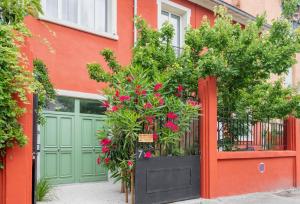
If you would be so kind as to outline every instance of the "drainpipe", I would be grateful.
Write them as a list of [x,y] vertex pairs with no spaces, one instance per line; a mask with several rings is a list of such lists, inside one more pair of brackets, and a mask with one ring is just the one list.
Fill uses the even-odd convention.
[[[136,0],[134,0],[134,17],[137,16],[137,11],[138,1]],[[135,25],[135,21],[134,24],[134,46],[137,40],[137,30]]]

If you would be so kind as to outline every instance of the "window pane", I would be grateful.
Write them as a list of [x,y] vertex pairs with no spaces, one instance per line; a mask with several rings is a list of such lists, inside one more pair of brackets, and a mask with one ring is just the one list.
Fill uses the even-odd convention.
[[45,109],[49,111],[69,112],[74,112],[75,106],[75,99],[73,98],[65,97],[61,96],[57,96],[56,99],[57,100],[53,103],[48,103],[46,108]]
[[94,29],[94,19],[95,15],[94,13],[95,9],[94,0],[81,0],[81,11],[80,16],[81,14],[80,23],[81,25],[90,29]]
[[95,0],[95,30],[98,32],[108,31],[107,30],[107,0]]
[[104,108],[101,102],[100,101],[92,100],[86,100],[82,99],[81,101],[80,99],[80,113],[91,114],[104,114],[104,113],[106,110],[105,106]]
[[180,16],[179,16],[172,14],[171,15],[170,22],[173,26],[175,31],[173,39],[173,46],[178,47],[180,47]]
[[46,0],[46,6],[45,15],[52,18],[58,18],[58,0]]
[[72,22],[73,23],[77,23],[78,9],[78,1],[76,0],[62,0],[62,19],[68,21]]
[[169,13],[165,11],[162,10],[161,13],[161,18],[159,24],[160,22],[160,27],[167,21],[169,21]]

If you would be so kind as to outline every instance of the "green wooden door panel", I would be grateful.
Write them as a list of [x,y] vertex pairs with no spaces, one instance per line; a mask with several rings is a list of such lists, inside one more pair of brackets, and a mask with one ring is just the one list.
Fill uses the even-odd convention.
[[100,152],[100,149],[96,135],[96,131],[100,129],[101,124],[103,125],[104,120],[96,117],[80,116],[81,129],[81,133],[80,138],[81,138],[80,151],[80,171],[79,178],[80,182],[94,181],[107,180],[107,173],[105,169],[102,165],[97,165],[96,161],[98,156]]
[[45,115],[46,121],[45,125],[41,127],[41,176],[47,178],[52,184],[67,183],[74,182],[75,180],[74,169],[75,165],[74,160],[74,116],[65,116],[52,114]]
[[85,114],[80,114],[77,112],[73,113],[66,113],[60,112],[48,111],[44,113],[46,120],[45,126],[41,126],[41,177],[47,178],[52,184],[56,184],[80,182],[87,182],[107,180],[107,170],[101,165],[97,165],[96,161],[101,151],[96,135],[96,131],[102,128],[105,118],[101,116]]

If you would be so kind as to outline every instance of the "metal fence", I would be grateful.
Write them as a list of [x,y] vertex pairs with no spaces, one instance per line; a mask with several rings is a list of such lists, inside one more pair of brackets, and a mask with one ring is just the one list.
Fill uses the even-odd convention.
[[[137,143],[137,151],[150,151],[154,153],[153,157],[166,156],[177,156],[198,155],[199,153],[199,125],[198,118],[192,120],[189,128],[182,134],[180,138],[173,143],[175,144],[170,144],[167,146],[158,143],[152,142],[154,143]],[[158,136],[161,137],[157,131],[158,127],[163,127],[165,121],[159,118],[154,120],[153,124],[150,128],[147,126],[144,127],[144,132],[142,133],[150,133],[150,134],[155,132],[158,133]]]
[[267,119],[263,121],[254,121],[248,116],[244,119],[237,118],[233,115],[228,116],[228,113],[227,116],[218,116],[217,128],[218,146],[218,151],[248,151],[271,150],[282,150],[286,149],[286,130],[284,120],[280,119]]

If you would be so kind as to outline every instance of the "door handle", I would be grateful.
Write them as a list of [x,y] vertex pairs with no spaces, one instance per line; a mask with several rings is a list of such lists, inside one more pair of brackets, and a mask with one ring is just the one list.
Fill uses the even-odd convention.
[[57,152],[60,152],[60,148],[56,149],[59,151]]

